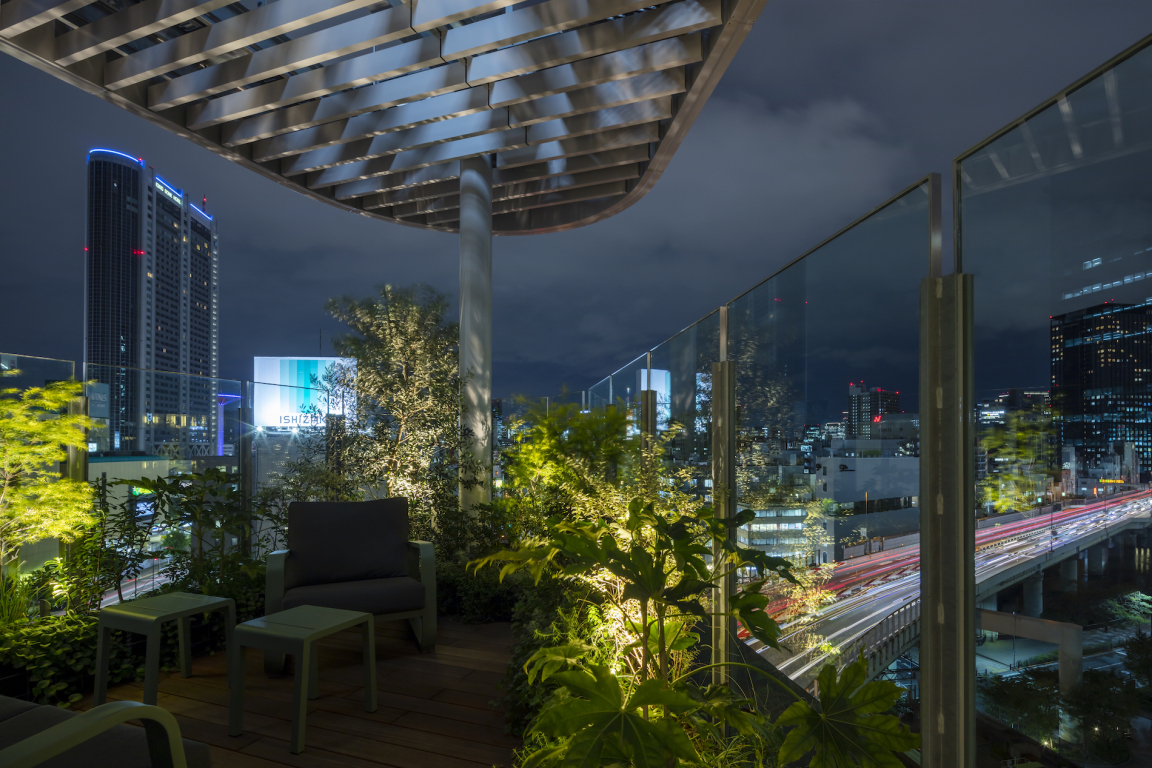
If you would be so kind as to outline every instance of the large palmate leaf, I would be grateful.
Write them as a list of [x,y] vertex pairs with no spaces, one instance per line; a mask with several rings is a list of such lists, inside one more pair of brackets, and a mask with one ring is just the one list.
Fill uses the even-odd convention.
[[566,744],[533,762],[533,766],[551,764],[574,768],[595,768],[607,764],[631,765],[637,768],[665,768],[676,765],[679,761],[698,762],[699,757],[682,727],[672,718],[644,719],[643,708],[660,707],[665,714],[683,713],[694,709],[699,705],[683,692],[665,688],[660,680],[650,680],[639,684],[626,699],[618,680],[607,667],[598,665],[585,670],[563,672],[552,674],[552,679],[564,686],[569,695],[557,698],[539,714],[530,731],[552,739],[567,739]]
[[792,727],[780,749],[779,764],[784,765],[799,759],[811,751],[812,756],[808,764],[811,768],[897,768],[902,766],[893,753],[919,747],[919,735],[912,733],[893,716],[881,714],[891,708],[903,691],[891,681],[866,682],[867,665],[862,655],[857,661],[847,666],[838,678],[834,663],[827,664],[818,675],[819,710],[804,701],[795,702],[778,718],[777,725]]
[[757,639],[769,647],[780,649],[779,640],[781,632],[779,625],[764,611],[770,600],[760,592],[765,582],[759,581],[751,584],[730,598],[729,603],[731,614]]

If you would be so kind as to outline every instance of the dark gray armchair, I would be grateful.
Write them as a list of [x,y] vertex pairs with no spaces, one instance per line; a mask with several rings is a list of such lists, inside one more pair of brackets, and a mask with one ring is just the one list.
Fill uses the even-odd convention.
[[[266,613],[270,614],[302,605],[311,605],[372,613],[378,622],[407,619],[421,651],[428,652],[435,648],[437,629],[435,567],[433,547],[429,542],[407,540],[409,532],[407,498],[394,498],[360,502],[293,502],[288,509],[288,549],[270,553],[267,564],[266,587]],[[283,671],[283,658],[266,659],[266,669],[271,675]]]

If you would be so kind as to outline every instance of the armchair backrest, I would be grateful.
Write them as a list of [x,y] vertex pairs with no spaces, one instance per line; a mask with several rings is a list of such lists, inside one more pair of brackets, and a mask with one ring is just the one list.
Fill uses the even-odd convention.
[[285,564],[285,590],[301,586],[403,576],[407,576],[408,505],[406,497],[358,502],[294,502],[289,505],[287,543],[290,551]]

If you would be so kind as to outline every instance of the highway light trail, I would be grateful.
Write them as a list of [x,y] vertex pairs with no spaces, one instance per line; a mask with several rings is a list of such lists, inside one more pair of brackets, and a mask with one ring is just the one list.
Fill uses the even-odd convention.
[[[839,564],[833,577],[824,588],[836,594],[835,602],[817,612],[810,623],[790,622],[784,626],[783,644],[800,640],[802,634],[811,633],[824,644],[824,648],[810,648],[783,659],[776,658],[772,662],[794,679],[805,679],[836,653],[840,653],[865,632],[896,611],[919,598],[920,555],[918,546],[908,546],[896,551],[863,557]],[[975,542],[976,580],[978,584],[1010,568],[1087,537],[1106,531],[1109,527],[1149,513],[1152,492],[1144,491],[1104,501],[995,526],[977,532]],[[757,648],[763,654],[769,649]]]

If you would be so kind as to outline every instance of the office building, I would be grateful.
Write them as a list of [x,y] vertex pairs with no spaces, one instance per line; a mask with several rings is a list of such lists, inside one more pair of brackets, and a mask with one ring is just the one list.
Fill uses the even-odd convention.
[[109,416],[100,452],[197,457],[217,454],[218,410],[216,378],[218,370],[218,241],[216,220],[140,159],[111,149],[92,149],[88,155],[88,191],[86,237],[85,376],[109,386]]
[[884,414],[900,413],[900,392],[887,391],[879,388],[867,389],[862,382],[849,384],[849,404],[848,421],[846,427],[846,438],[871,439],[880,437],[880,424]]
[[1149,417],[1152,376],[1152,304],[1145,302],[1137,304],[1102,304],[1052,317],[1050,321],[1051,353],[1051,393],[1059,444],[1063,448],[1074,448],[1083,471],[1092,474],[1094,470],[1112,462],[1116,443],[1132,443],[1139,458],[1140,472],[1149,472],[1152,453],[1152,422]]

